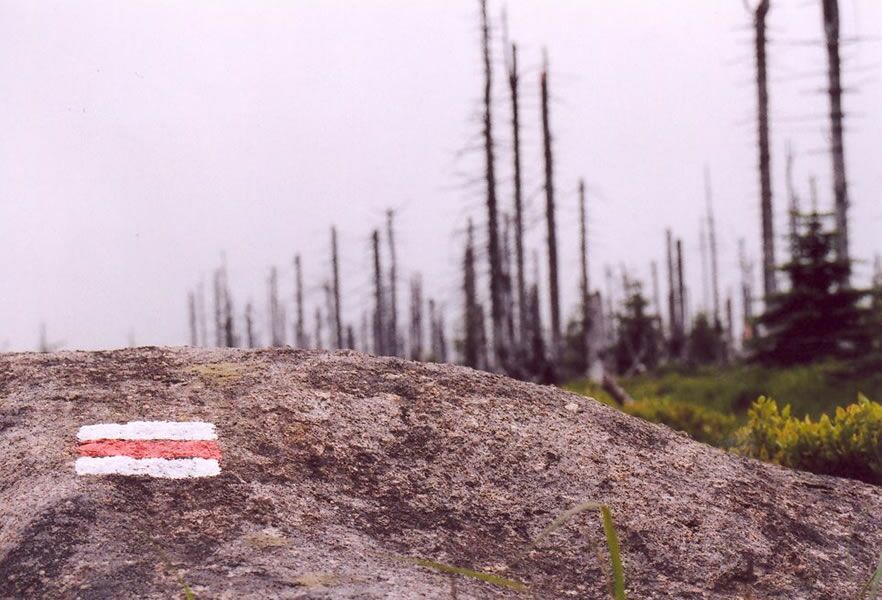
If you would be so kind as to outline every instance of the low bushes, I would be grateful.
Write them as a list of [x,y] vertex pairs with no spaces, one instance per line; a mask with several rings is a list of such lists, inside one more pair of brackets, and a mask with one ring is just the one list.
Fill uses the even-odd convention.
[[790,467],[818,473],[852,478],[882,485],[882,406],[859,394],[858,403],[836,409],[832,418],[825,414],[814,420],[807,416],[803,419],[793,418],[789,404],[780,408],[774,399],[763,397],[759,398],[748,412],[748,423],[737,434],[738,441],[737,451],[745,455]]
[[637,401],[633,404],[626,406],[624,411],[632,415],[637,416],[649,421],[664,424],[674,429],[688,433],[693,439],[716,446],[730,446],[733,440],[733,435],[737,428],[737,420],[735,416],[729,414],[725,414],[714,409],[695,404],[665,400],[654,400],[650,399]]

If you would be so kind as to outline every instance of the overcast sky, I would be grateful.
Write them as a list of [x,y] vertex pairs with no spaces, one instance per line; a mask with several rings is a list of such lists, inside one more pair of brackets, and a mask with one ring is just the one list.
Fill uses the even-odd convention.
[[[302,252],[310,307],[323,301],[320,285],[328,270],[329,225],[340,228],[345,310],[352,321],[370,293],[368,238],[372,228],[382,226],[386,207],[397,208],[402,278],[422,270],[428,292],[446,304],[450,323],[458,317],[461,234],[468,216],[483,224],[482,189],[470,182],[481,174],[481,153],[468,150],[477,142],[481,75],[476,0],[100,1],[0,0],[0,342],[0,349],[35,349],[40,321],[46,321],[50,339],[72,349],[126,346],[131,333],[139,345],[187,343],[186,293],[209,276],[225,251],[237,310],[250,298],[264,323],[267,269],[280,266],[282,293],[292,296],[292,256]],[[650,260],[663,260],[665,226],[684,236],[694,300],[701,303],[698,223],[704,205],[702,171],[707,163],[712,175],[724,290],[738,290],[737,239],[743,236],[757,260],[759,231],[750,22],[740,0],[508,0],[509,36],[521,45],[525,162],[531,249],[543,245],[540,146],[537,78],[543,45],[550,57],[564,297],[569,311],[577,285],[576,187],[579,176],[588,181],[592,283],[602,289],[604,264],[647,278]],[[815,175],[823,205],[830,199],[823,47],[811,43],[822,38],[819,1],[774,0],[770,16],[773,171],[778,233],[785,233],[784,159],[787,140],[795,147],[797,184],[808,197],[808,177]],[[846,49],[847,162],[850,187],[853,254],[867,260],[882,249],[877,233],[882,220],[882,1],[842,0],[843,36],[866,38]],[[500,67],[495,85],[502,209],[511,205],[508,108]],[[503,4],[490,2],[496,26]],[[503,64],[498,42],[494,62]]]

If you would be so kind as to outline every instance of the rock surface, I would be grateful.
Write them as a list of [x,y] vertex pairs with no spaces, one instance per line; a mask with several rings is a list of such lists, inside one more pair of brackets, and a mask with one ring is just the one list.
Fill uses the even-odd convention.
[[[565,509],[586,500],[611,506],[621,539],[629,599],[852,598],[871,573],[882,545],[882,490],[856,482],[801,473],[736,457],[576,395],[453,366],[422,364],[345,352],[333,354],[290,350],[251,351],[141,348],[108,352],[0,355],[0,598],[183,598],[185,584],[197,598],[608,598],[606,578],[595,548],[605,548],[598,516],[583,512],[509,569],[528,541]],[[223,455],[221,475],[213,478],[174,480],[114,476],[78,477],[73,470],[80,425],[134,420],[202,420],[216,423]],[[412,557],[481,570],[524,582],[530,591],[521,593],[463,576],[449,576],[407,561]]]

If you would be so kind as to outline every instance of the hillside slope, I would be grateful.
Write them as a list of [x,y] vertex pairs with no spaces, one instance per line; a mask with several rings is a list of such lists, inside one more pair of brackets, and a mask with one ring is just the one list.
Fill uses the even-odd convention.
[[[0,355],[0,597],[83,598],[181,598],[186,584],[198,598],[447,598],[605,598],[607,583],[592,545],[604,545],[597,515],[583,513],[509,570],[529,540],[562,511],[587,499],[610,504],[618,526],[630,598],[852,598],[872,571],[882,543],[882,490],[861,483],[795,472],[728,455],[665,428],[631,418],[584,397],[453,366],[422,364],[345,352],[333,354],[279,349],[258,351],[143,348],[110,352]],[[77,431],[84,425],[142,420],[214,422],[223,456],[219,476],[191,479],[76,475]],[[528,584],[526,595],[466,577],[452,578],[405,560],[419,558],[494,572]]]

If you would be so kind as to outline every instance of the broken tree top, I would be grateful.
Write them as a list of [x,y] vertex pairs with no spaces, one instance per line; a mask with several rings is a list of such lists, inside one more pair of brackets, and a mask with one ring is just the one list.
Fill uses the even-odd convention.
[[[882,490],[866,484],[786,470],[709,448],[669,429],[637,420],[589,399],[464,368],[375,358],[347,351],[334,354],[279,349],[259,351],[142,348],[106,353],[0,354],[0,597],[168,598],[182,595],[183,585],[202,598],[449,598],[452,576],[460,598],[504,598],[516,593],[491,582],[442,573],[432,563],[470,568],[524,583],[534,598],[607,598],[607,578],[593,548],[604,548],[603,531],[596,514],[580,514],[524,556],[526,544],[564,510],[589,500],[609,505],[619,533],[627,587],[631,598],[853,598],[872,572],[882,544]],[[193,460],[215,462],[211,476],[155,477],[155,466]],[[117,465],[95,474],[76,474],[83,458]]]

